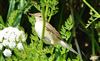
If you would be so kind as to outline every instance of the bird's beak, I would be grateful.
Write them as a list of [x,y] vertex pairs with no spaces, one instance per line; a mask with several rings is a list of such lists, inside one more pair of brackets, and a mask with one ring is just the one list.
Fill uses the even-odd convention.
[[39,16],[37,17],[41,16],[41,13],[35,13],[32,15],[37,16]]

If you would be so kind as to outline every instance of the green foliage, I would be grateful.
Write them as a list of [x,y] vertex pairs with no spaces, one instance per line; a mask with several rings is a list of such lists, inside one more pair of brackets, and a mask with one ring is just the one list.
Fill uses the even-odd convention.
[[59,8],[56,7],[58,3],[58,0],[40,0],[40,3],[34,2],[34,6],[41,12],[43,20],[43,25],[42,38],[41,36],[42,40],[44,36],[45,22],[45,21],[49,22],[51,18],[51,16],[57,13],[57,9]]
[[89,27],[93,22],[99,18],[100,18],[100,13],[99,15],[95,13],[94,13],[91,9],[89,14],[91,15],[91,16],[88,21],[88,25],[87,23],[85,28]]
[[8,18],[13,10],[14,10],[15,6],[15,0],[10,0],[9,3],[10,3],[8,13],[7,19]]
[[95,24],[95,29],[97,30],[98,36],[98,40],[100,44],[100,21]]
[[[58,12],[58,6],[57,8],[58,0],[40,0],[40,3],[38,3],[34,2],[34,6],[41,12],[44,14],[47,21],[49,22],[51,18],[51,16],[52,16]],[[43,12],[44,12],[45,13],[43,13]]]
[[2,20],[2,16],[0,16],[0,24],[3,24],[4,26],[3,18]]
[[69,57],[67,61],[80,61],[79,56],[77,56],[76,59],[71,59]]
[[62,26],[61,32],[60,32],[62,36],[62,38],[66,40],[67,41],[71,36],[71,29],[72,29],[74,24],[73,23],[72,16],[70,15],[68,19],[66,21],[64,26]]
[[[99,15],[100,10],[96,6],[98,5],[94,4],[96,5],[90,4],[92,5],[88,4],[93,2],[94,1],[89,1],[83,0],[83,3],[82,1],[72,0],[69,1],[67,0],[67,4],[66,1],[54,0],[9,0],[9,6],[8,11],[6,16],[8,17],[3,17],[3,15],[1,15],[1,9],[5,9],[0,7],[0,30],[4,29],[4,28],[9,26],[18,27],[16,26],[20,27],[23,23],[24,25],[26,33],[27,31],[28,37],[27,42],[23,43],[24,47],[24,50],[20,51],[16,48],[13,51],[13,55],[10,57],[4,57],[1,50],[0,51],[0,61],[84,61],[90,61],[86,58],[90,58],[90,55],[96,55],[96,56],[100,53],[99,48],[100,50],[99,42],[100,44],[100,21],[98,21],[100,18],[100,13]],[[63,24],[62,27],[63,28],[58,28],[62,31],[60,31],[61,35],[61,38],[69,42],[73,41],[71,40],[75,41],[77,40],[78,42],[76,46],[77,46],[79,42],[80,47],[76,47],[76,48],[81,50],[78,51],[79,54],[83,53],[82,58],[80,55],[76,55],[68,53],[70,52],[70,51],[64,48],[59,45],[55,46],[49,45],[45,45],[43,41],[38,38],[37,33],[36,33],[34,28],[35,20],[34,16],[29,16],[28,13],[34,14],[31,12],[37,12],[37,11],[32,10],[34,6],[42,15],[44,23],[44,27],[45,25],[45,21],[50,22],[51,19],[53,15],[57,14],[61,16],[55,16],[54,20],[58,21],[61,20],[63,20],[59,22],[64,22],[62,23],[57,22],[57,23],[59,23],[59,27]],[[88,42],[89,48],[91,48],[90,50],[86,47],[84,47],[84,43],[87,42]],[[82,13],[86,12],[87,15],[90,15],[90,17],[86,16]],[[88,11],[85,5],[87,5],[90,11],[88,13]],[[31,27],[31,33],[30,30],[28,32],[27,30],[30,29]],[[61,19],[56,19],[59,17],[61,17]],[[87,54],[84,50],[88,52],[89,54]],[[69,16],[67,19],[64,17]],[[96,0],[99,1],[95,3],[97,3],[100,2],[99,0]],[[4,18],[7,18],[5,22]],[[85,23],[84,19],[85,20],[88,19]],[[25,19],[24,16],[24,15],[26,15]],[[29,21],[29,25],[27,25],[28,23]],[[87,26],[83,26],[83,25],[87,24],[85,25]],[[61,12],[61,13],[58,12],[62,11]],[[65,18],[67,20],[64,20]],[[82,24],[83,27],[81,27]],[[79,48],[82,48],[82,51],[81,49]],[[80,6],[83,5],[82,7]],[[64,9],[59,9],[62,8]],[[70,8],[71,10],[68,9]],[[85,54],[86,56],[83,55]],[[63,17],[64,19],[62,19]],[[22,20],[22,24],[21,22]],[[21,27],[20,29],[22,29]],[[81,45],[82,43],[82,47]],[[96,11],[97,10],[99,11]],[[83,17],[85,18],[82,18]]]
[[88,25],[87,23],[85,28],[88,28],[93,22],[99,18],[100,18],[100,15],[89,3],[85,0],[82,1],[90,8],[90,13],[89,13],[91,16],[88,21]]
[[[98,20],[100,18],[100,14],[86,0],[83,0],[84,3],[90,8],[90,11],[89,14],[90,14],[90,18],[89,17],[88,24],[86,24],[85,28],[88,28],[90,26],[90,29],[87,30],[87,32],[90,32],[91,34],[88,33],[89,36],[91,38],[90,40],[91,40],[91,44],[92,44],[92,55],[96,55],[96,52],[99,51],[100,47],[96,40],[99,40],[100,36],[98,35],[98,38],[95,37],[95,31],[94,31],[94,28],[97,30],[97,32],[99,34],[100,32],[98,31],[98,28],[99,26],[96,26],[96,23],[95,22],[96,22],[96,20]],[[92,59],[92,60],[98,60],[98,59]],[[100,21],[97,21],[99,23]],[[91,26],[90,25],[91,25]],[[96,35],[97,35],[97,34]]]
[[[70,51],[65,49],[66,48],[61,48],[61,46],[59,45],[55,46],[55,47],[51,45],[49,46],[44,46],[43,48],[44,43],[43,45],[43,40],[39,40],[37,35],[34,29],[34,24],[35,20],[33,16],[31,17],[28,16],[29,20],[29,21],[32,25],[31,29],[32,27],[32,33],[30,37],[31,39],[30,50],[32,50],[33,54],[32,58],[35,59],[32,61],[41,61],[39,60],[44,61],[66,61],[66,54]],[[48,56],[49,53],[49,58]],[[33,46],[34,46],[34,47],[33,48]],[[27,50],[27,49],[26,48],[26,50]]]
[[10,26],[14,26],[17,21],[21,19],[18,19],[22,17],[20,15],[19,17],[19,12],[20,11],[16,10],[14,11],[10,14],[10,15],[8,19],[8,25]]
[[2,55],[1,50],[0,52],[0,61],[5,61],[3,56]]
[[[10,3],[8,13],[8,17],[7,15],[8,21],[8,25],[10,26],[14,26],[14,27],[19,25],[21,20],[22,14],[22,13],[26,14],[24,13],[28,13],[27,12],[30,8],[30,7],[33,5],[28,2],[24,0],[17,0],[19,1],[15,0],[10,0]],[[16,9],[14,8],[17,7]],[[19,5],[16,5],[17,4]]]
[[5,25],[3,21],[2,16],[0,16],[0,30],[4,28],[5,26],[3,25]]

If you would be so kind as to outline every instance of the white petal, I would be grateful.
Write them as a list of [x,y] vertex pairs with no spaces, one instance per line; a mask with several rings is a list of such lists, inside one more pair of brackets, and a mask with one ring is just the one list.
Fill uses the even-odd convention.
[[20,50],[24,50],[24,48],[21,42],[17,44],[17,48]]
[[9,57],[13,54],[12,53],[10,49],[5,49],[3,52],[3,53],[5,57]]
[[15,41],[16,37],[16,34],[15,36],[13,32],[11,35],[10,33],[9,40],[10,41]]
[[13,49],[14,47],[15,49],[16,43],[17,42],[12,41],[10,42],[9,43],[9,48]]
[[100,57],[98,56],[92,56],[91,55],[90,60],[95,61]]
[[3,46],[8,46],[9,45],[9,41],[7,40],[3,40],[3,44],[2,42]]
[[2,42],[3,38],[3,36],[1,32],[0,34],[0,42]]
[[3,46],[1,42],[0,45],[0,50],[2,50]]

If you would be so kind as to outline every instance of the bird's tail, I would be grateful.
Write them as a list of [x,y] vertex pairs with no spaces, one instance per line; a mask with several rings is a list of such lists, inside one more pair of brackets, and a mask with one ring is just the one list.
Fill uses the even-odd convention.
[[67,48],[71,51],[76,54],[79,54],[70,46],[68,46],[70,45],[61,40],[60,42],[60,46],[61,45],[65,48]]

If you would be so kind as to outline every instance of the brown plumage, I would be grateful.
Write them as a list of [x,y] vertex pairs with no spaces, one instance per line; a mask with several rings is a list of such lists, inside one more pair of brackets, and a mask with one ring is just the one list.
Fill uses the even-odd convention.
[[[66,43],[62,40],[61,40],[59,32],[50,24],[47,22],[46,23],[45,28],[44,37],[45,41],[43,41],[47,44],[51,44],[54,45],[59,44],[63,46],[65,48],[67,48],[71,51],[77,54],[77,52]],[[42,35],[43,25],[43,23],[41,13],[36,13],[34,14],[36,21],[35,26],[35,30],[37,33],[40,39]]]

